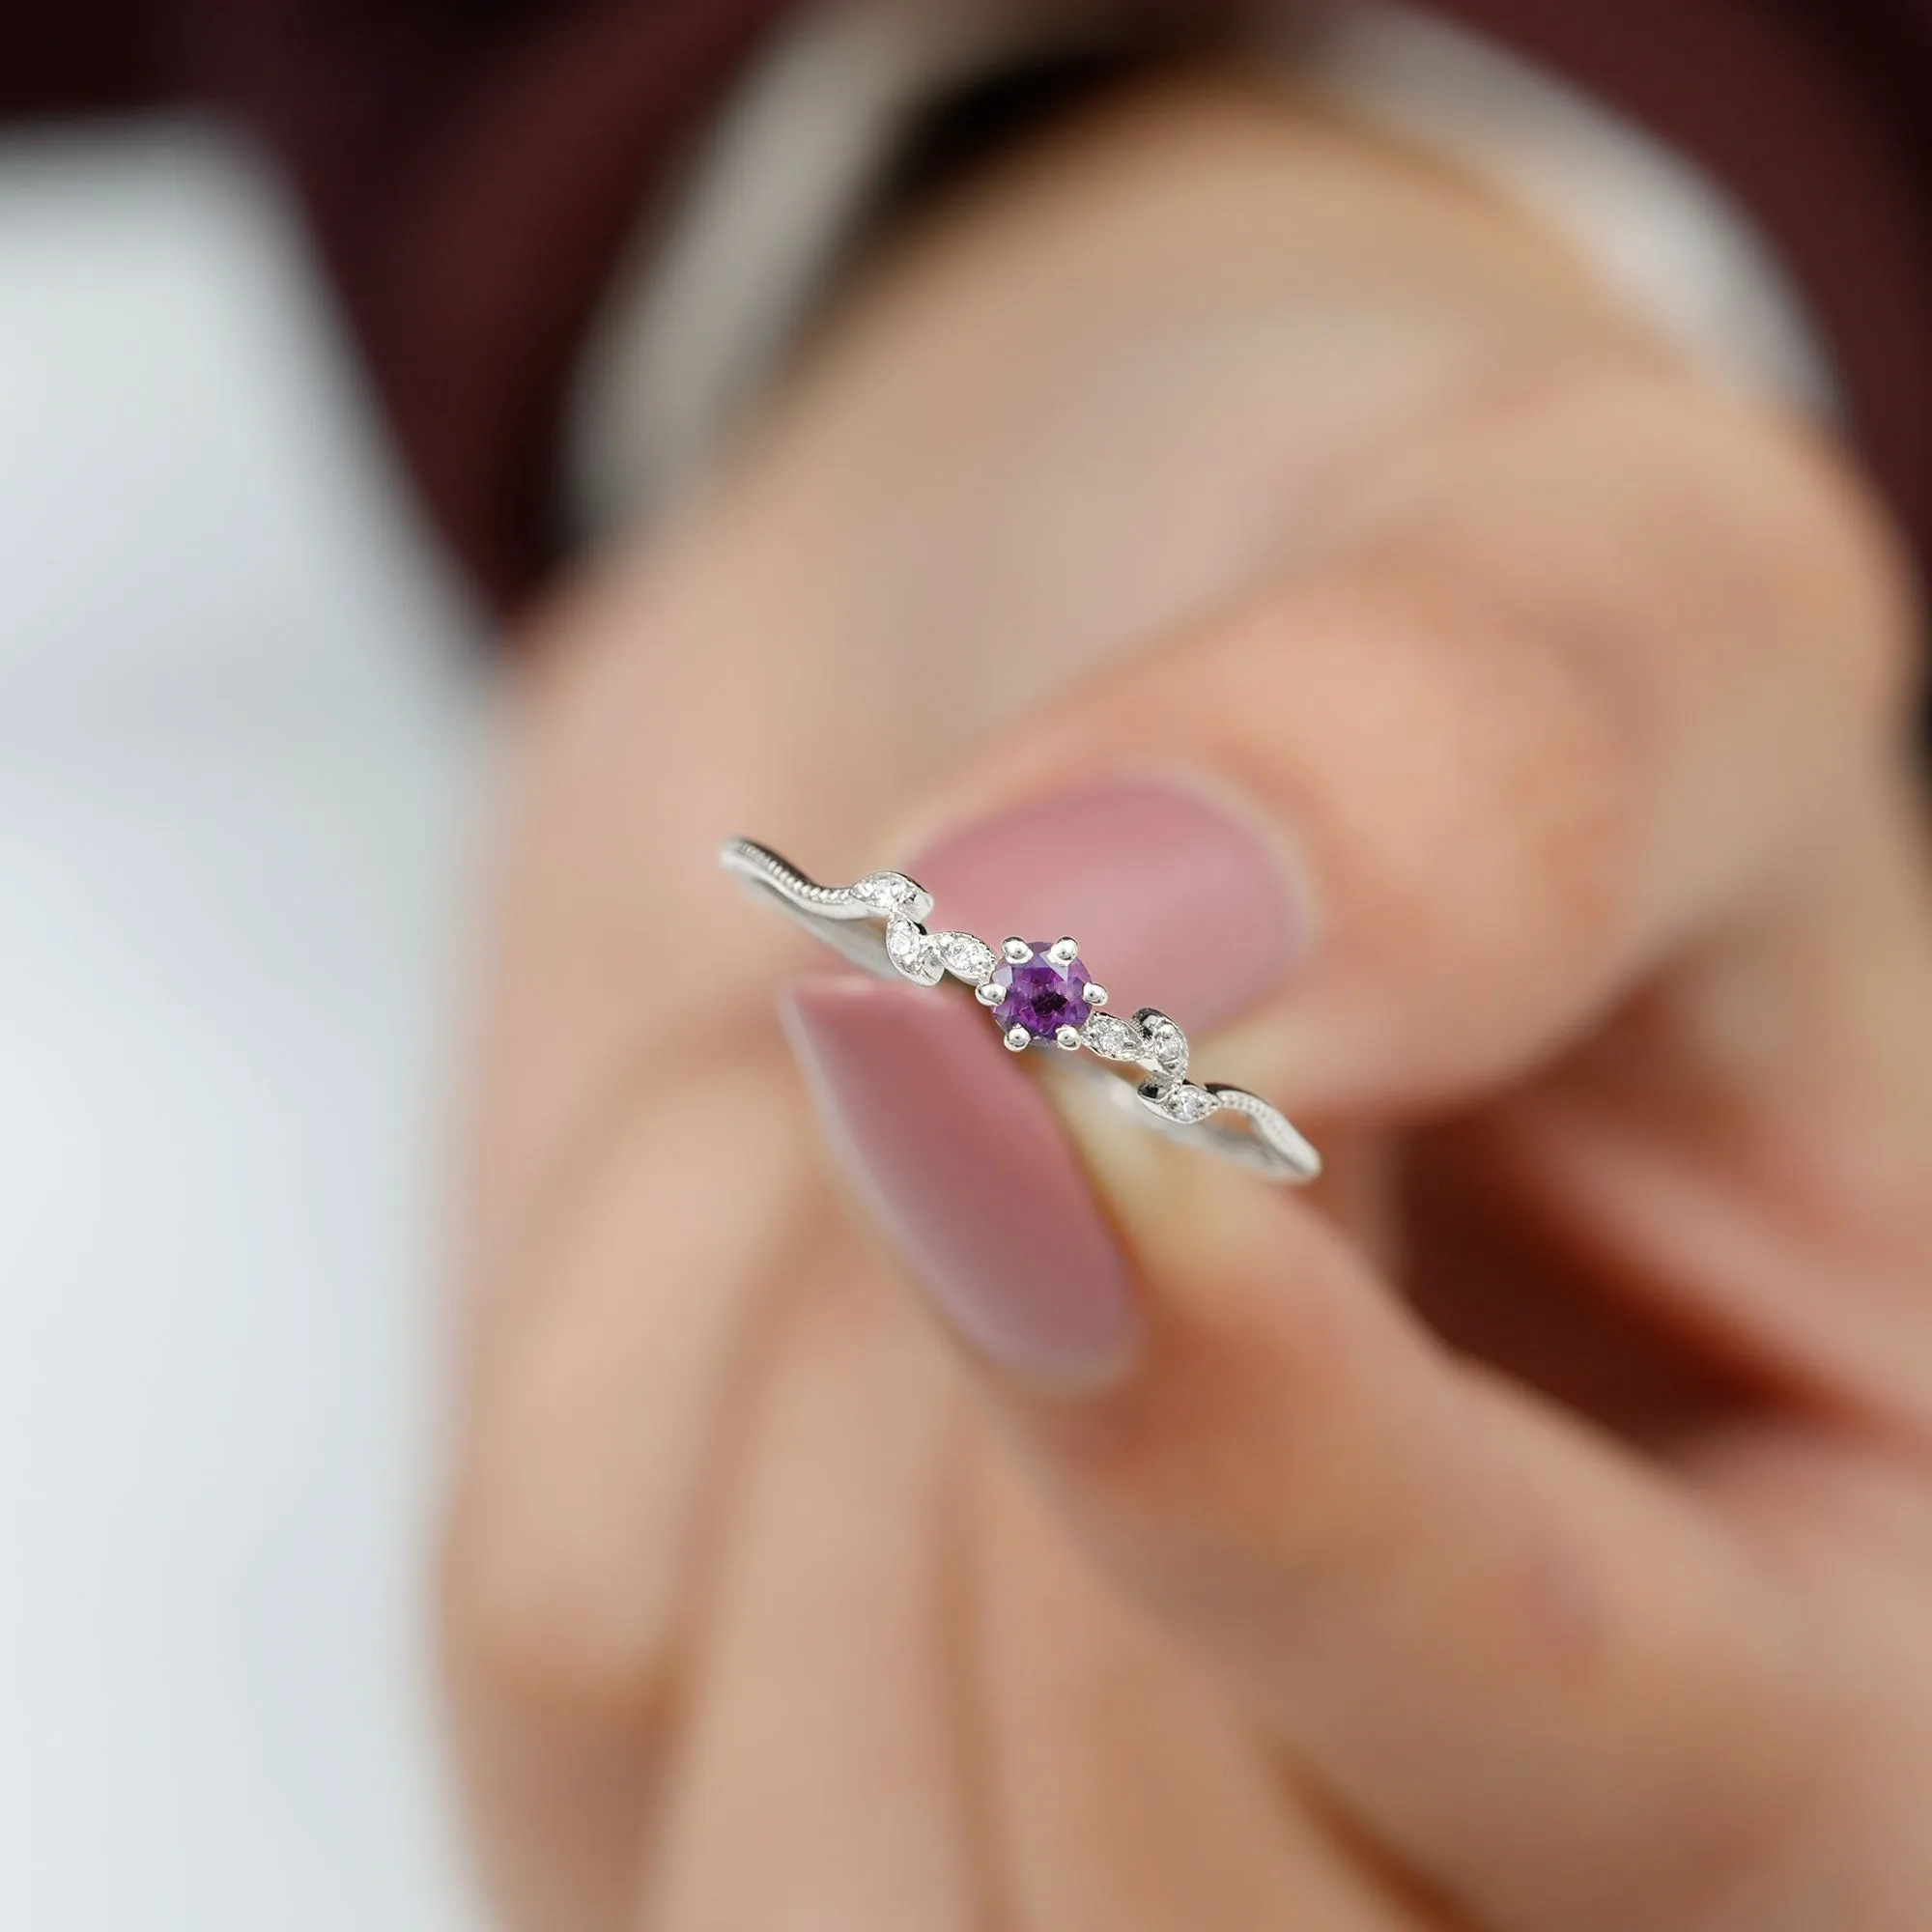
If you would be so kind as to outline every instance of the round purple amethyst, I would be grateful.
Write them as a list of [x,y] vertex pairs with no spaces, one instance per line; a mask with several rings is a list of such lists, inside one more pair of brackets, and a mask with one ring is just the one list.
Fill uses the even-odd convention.
[[1082,1027],[1091,1010],[1084,995],[1088,980],[1087,968],[1077,956],[1063,968],[1047,955],[1048,941],[1031,942],[1035,956],[1022,966],[1003,961],[993,973],[993,983],[1004,990],[1005,998],[991,1010],[1003,1033],[1018,1026],[1036,1038],[1052,1040],[1061,1027]]

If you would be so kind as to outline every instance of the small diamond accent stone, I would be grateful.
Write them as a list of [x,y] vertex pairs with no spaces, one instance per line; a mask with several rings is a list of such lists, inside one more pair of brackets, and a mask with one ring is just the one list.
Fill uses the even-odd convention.
[[895,916],[888,922],[886,933],[887,952],[894,966],[904,976],[925,985],[936,984],[943,976],[945,968],[931,938],[920,925],[909,918]]
[[980,984],[990,978],[999,962],[999,955],[990,946],[970,933],[947,932],[932,936],[947,970],[970,983]]
[[1141,1089],[1141,1096],[1145,1104],[1167,1119],[1182,1124],[1196,1124],[1216,1109],[1215,1097],[1202,1087],[1183,1082],[1153,1094]]
[[1034,958],[1020,966],[1002,960],[994,971],[993,980],[1007,995],[993,1012],[1003,1029],[1022,1028],[1035,1039],[1053,1039],[1063,1026],[1080,1027],[1088,1021],[1090,1009],[1082,994],[1090,977],[1083,963],[1076,957],[1062,965],[1047,957],[1048,941],[1033,941]]
[[1188,1066],[1188,1045],[1185,1036],[1178,1026],[1164,1015],[1150,1009],[1143,1009],[1139,1018],[1145,1033],[1153,1064],[1160,1073],[1170,1079],[1178,1080],[1184,1076]]
[[914,919],[924,918],[931,910],[931,897],[911,879],[895,872],[884,871],[867,875],[851,887],[852,895],[880,912],[898,913]]
[[1132,1022],[1117,1015],[1095,1013],[1088,1021],[1083,1031],[1087,1043],[1092,1050],[1105,1058],[1138,1063],[1145,1051],[1145,1037]]

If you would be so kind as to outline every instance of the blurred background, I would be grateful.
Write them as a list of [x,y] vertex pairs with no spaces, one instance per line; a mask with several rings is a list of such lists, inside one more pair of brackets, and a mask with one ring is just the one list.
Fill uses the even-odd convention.
[[[442,1453],[441,1229],[499,696],[489,637],[578,545],[629,526],[702,474],[871,242],[990,156],[1202,38],[1189,5],[1114,0],[74,0],[35,16],[0,71],[0,1932],[472,1932],[479,1926],[444,1783],[424,1589]],[[1214,50],[1476,177],[1559,234],[1635,313],[1721,380],[1838,418],[1922,554],[1932,554],[1932,19],[1922,0],[1227,0]]]
[[441,1789],[420,1579],[438,1458],[436,1251],[460,983],[493,699],[475,614],[415,521],[293,209],[249,150],[189,120],[102,133],[17,136],[0,146],[0,1925],[37,1932],[434,1932],[473,1925]]

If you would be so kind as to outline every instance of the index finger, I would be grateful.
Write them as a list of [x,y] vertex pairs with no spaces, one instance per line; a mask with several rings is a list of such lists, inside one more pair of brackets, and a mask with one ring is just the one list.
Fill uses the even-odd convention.
[[1929,1253],[1924,1177],[1932,1165],[1932,959],[1917,821],[1903,781],[1910,606],[1882,525],[1844,475],[1797,436],[1659,374],[1618,367],[1554,378],[1404,454],[1379,457],[1310,543],[1320,557],[1095,680],[977,759],[927,810],[928,848],[906,863],[937,895],[936,922],[991,933],[1067,933],[1119,1008],[1154,1004],[1194,1034],[1202,1070],[1263,1092],[1317,1135],[1483,1114],[1488,1158],[1602,1276],[1810,1399],[1932,1435],[1932,1302],[1905,1287]]

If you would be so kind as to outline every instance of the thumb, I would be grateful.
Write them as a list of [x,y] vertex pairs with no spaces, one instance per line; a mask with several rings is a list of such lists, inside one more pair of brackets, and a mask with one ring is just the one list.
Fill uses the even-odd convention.
[[934,894],[942,923],[994,938],[1071,935],[1118,1011],[1153,1004],[1194,1036],[1241,1023],[1204,1067],[1275,1097],[1296,1118],[1390,1120],[1459,1103],[1548,1060],[1662,962],[1761,911],[1883,766],[1904,635],[1864,523],[1835,477],[1780,433],[1657,377],[1618,372],[1576,380],[1381,466],[1376,495],[1328,526],[1319,558],[1122,662],[1010,727],[894,840],[889,855]]
[[1786,1823],[1809,1761],[1793,1621],[1723,1530],[1633,1460],[1441,1350],[1316,1210],[1088,1106],[1075,1110],[1078,1155],[1030,1070],[996,1049],[971,1007],[912,986],[829,980],[794,990],[787,1024],[844,1164],[966,1349],[1063,1517],[1115,1582],[1227,1673],[1267,1737],[1387,1851],[1487,1925],[1604,1931],[1696,1924]]

